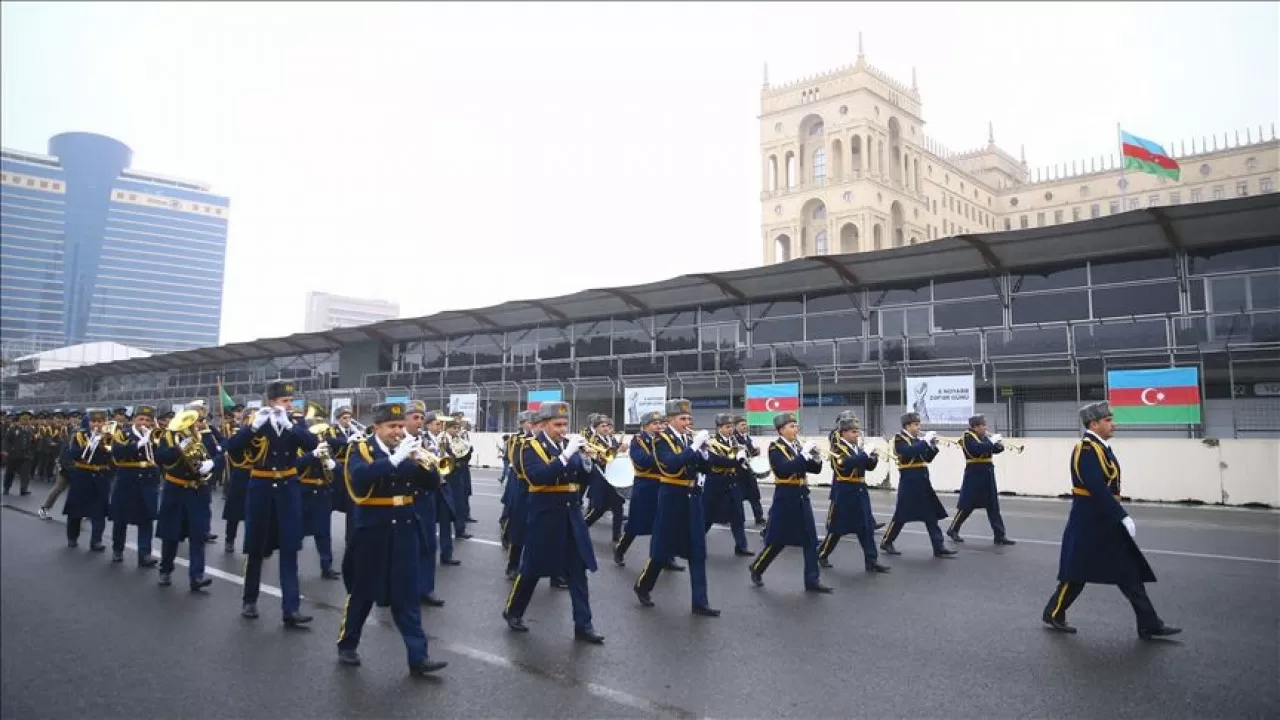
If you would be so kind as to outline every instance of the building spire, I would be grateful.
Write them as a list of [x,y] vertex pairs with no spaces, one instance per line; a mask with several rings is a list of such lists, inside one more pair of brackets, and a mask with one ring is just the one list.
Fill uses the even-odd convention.
[[918,91],[917,70],[914,65],[912,68],[912,78],[911,89],[914,91]]
[[770,84],[769,81],[768,64],[766,60],[763,66],[763,87],[768,88]]
[[1021,164],[1025,167],[1027,163],[1026,161],[1025,148],[1025,144],[1020,146],[1020,160]]
[[860,61],[864,60],[864,55],[863,36],[861,30],[858,33],[858,60]]
[[995,143],[994,138],[993,121],[989,120],[988,125],[988,132],[989,136],[988,139],[988,143],[992,145]]

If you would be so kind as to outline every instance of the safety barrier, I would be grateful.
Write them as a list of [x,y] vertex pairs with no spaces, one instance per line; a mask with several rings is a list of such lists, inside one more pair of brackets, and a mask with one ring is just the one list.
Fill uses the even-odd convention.
[[[1234,506],[1257,505],[1280,507],[1280,440],[1270,439],[1179,440],[1117,437],[1112,443],[1122,468],[1122,488],[1125,496],[1135,500],[1158,502],[1199,502]],[[1056,497],[1070,490],[1069,465],[1075,438],[1030,438],[1015,440],[1026,447],[1023,453],[1006,452],[995,459],[999,487],[1002,492],[1035,497]],[[939,492],[954,492],[960,489],[964,464],[963,453],[957,448],[944,446],[929,468],[934,486]],[[500,447],[502,435],[495,433],[473,433],[474,464],[485,467],[501,467]],[[870,485],[897,487],[897,469],[890,460],[885,439],[869,437],[866,447],[878,449],[882,462],[868,478]],[[830,484],[832,471],[825,465],[823,471],[810,477],[812,484]],[[772,438],[754,438],[761,446]],[[819,446],[826,450],[825,440]]]

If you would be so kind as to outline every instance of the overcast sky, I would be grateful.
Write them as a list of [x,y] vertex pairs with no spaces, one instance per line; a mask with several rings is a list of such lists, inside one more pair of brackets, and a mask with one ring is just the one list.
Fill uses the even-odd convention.
[[222,328],[223,343],[301,331],[306,291],[322,290],[398,301],[407,316],[760,264],[758,118],[763,62],[775,84],[854,62],[861,31],[868,61],[908,83],[916,66],[929,134],[957,151],[985,144],[989,119],[999,144],[1015,155],[1023,144],[1032,167],[1116,152],[1115,126],[1160,142],[1272,125],[1280,114],[1280,3],[1180,3],[821,4],[568,4],[562,5],[322,3],[28,4],[5,1],[1,10],[0,143],[44,153],[48,137],[71,129],[108,134],[132,146],[137,169],[207,181],[232,201]]

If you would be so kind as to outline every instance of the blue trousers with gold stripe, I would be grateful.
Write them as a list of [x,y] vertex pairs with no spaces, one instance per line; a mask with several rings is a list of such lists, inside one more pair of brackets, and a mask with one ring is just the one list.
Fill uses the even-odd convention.
[[[428,660],[427,641],[421,622],[420,607],[417,602],[402,602],[398,599],[393,599],[390,607],[394,622],[406,645],[408,662],[411,666],[420,664]],[[343,650],[354,650],[358,647],[362,634],[363,627],[375,603],[371,594],[348,595],[345,607],[339,637],[338,647]]]

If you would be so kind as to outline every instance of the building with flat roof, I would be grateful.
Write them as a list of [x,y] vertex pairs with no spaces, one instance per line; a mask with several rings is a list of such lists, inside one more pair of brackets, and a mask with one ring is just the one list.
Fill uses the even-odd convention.
[[111,341],[156,352],[208,346],[219,342],[224,264],[230,207],[228,198],[213,193],[207,184],[131,169],[132,150],[120,141],[98,134],[74,132],[51,137],[47,155],[11,149],[0,150],[0,340],[5,358],[88,342]]
[[706,428],[715,412],[741,408],[746,384],[794,381],[801,386],[803,413],[818,409],[805,434],[827,426],[841,409],[854,409],[871,435],[892,432],[903,406],[906,377],[973,374],[978,408],[1006,435],[1076,435],[1076,408],[1085,401],[1104,398],[1107,369],[1195,366],[1201,370],[1202,422],[1192,427],[1126,430],[1126,435],[1150,434],[1214,437],[1280,436],[1280,193],[1222,201],[1145,209],[1071,224],[958,237],[896,249],[807,258],[731,272],[690,275],[638,286],[609,288],[342,328],[20,376],[31,402],[96,404],[212,396],[219,378],[237,396],[257,396],[271,378],[289,377],[309,399],[345,399],[362,413],[387,396],[411,395],[443,409],[454,392],[479,395],[478,427],[510,426],[528,391],[558,389],[581,421],[591,411],[622,417],[625,388],[664,386],[669,395],[691,398],[698,424]]
[[383,300],[351,297],[322,292],[309,292],[307,296],[304,332],[315,332],[347,327],[366,325],[397,318],[400,312],[398,304]]
[[[760,97],[761,217],[762,259],[767,264],[803,257],[884,249],[968,234],[1059,225],[1140,209],[1274,193],[1280,180],[1280,146],[1274,123],[1265,137],[1263,126],[1164,145],[1182,168],[1178,181],[1121,170],[1118,145],[1098,149],[1101,155],[1046,167],[1028,167],[1025,148],[1015,154],[998,146],[993,126],[984,145],[965,151],[953,151],[926,134],[922,98],[914,71],[908,84],[867,63],[859,34],[857,60],[851,65],[779,85],[770,84],[767,67]],[[1124,128],[1141,136],[1143,128]]]

